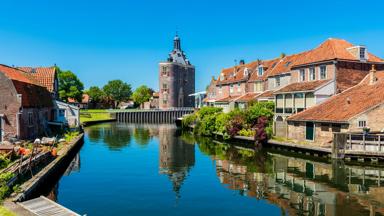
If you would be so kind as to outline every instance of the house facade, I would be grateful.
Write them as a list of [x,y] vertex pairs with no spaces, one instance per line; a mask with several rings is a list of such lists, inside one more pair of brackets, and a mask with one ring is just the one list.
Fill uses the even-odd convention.
[[364,128],[369,127],[372,132],[382,132],[384,129],[384,120],[382,117],[384,113],[384,71],[377,72],[374,68],[359,84],[343,91],[343,92],[333,96],[324,102],[297,114],[291,116],[287,118],[289,132],[287,137],[293,140],[312,143],[318,145],[331,145],[334,132],[362,132]]
[[188,96],[195,92],[195,68],[190,62],[181,48],[181,42],[180,38],[176,35],[174,39],[174,46],[173,51],[169,54],[169,58],[165,61],[159,63],[159,109],[165,109],[177,107],[194,107],[194,98]]
[[51,112],[53,107],[51,93],[29,74],[19,69],[0,64],[0,93],[1,97],[0,102],[0,120],[1,124],[0,131],[0,140],[5,141],[19,139],[32,139],[45,133],[48,129],[48,123],[51,119]]
[[80,108],[77,106],[71,105],[67,103],[57,100],[55,100],[53,104],[54,104],[54,108],[52,113],[53,117],[52,115],[53,122],[49,122],[52,124],[58,124],[61,126],[66,126],[70,128],[76,128],[80,127]]

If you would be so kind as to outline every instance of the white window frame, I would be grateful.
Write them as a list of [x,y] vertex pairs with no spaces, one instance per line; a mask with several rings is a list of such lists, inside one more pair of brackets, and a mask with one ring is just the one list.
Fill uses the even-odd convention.
[[239,82],[237,85],[237,92],[241,92],[241,84]]
[[234,88],[233,84],[230,84],[230,93],[233,93],[234,89]]
[[367,121],[365,120],[358,120],[357,123],[357,127],[359,128],[363,128],[367,127]]
[[220,95],[221,93],[222,95],[222,86],[220,84],[219,89],[218,91]]
[[258,76],[263,76],[264,70],[263,66],[259,66],[258,69]]
[[[327,66],[325,65],[323,65],[319,67],[319,78],[322,80],[327,79]],[[324,78],[322,75],[323,71],[324,73]],[[324,72],[323,70],[324,68]]]
[[316,72],[315,67],[310,67],[309,70],[309,80],[312,81],[316,80]]
[[279,76],[275,78],[275,87],[279,87],[281,84],[281,80],[280,76]]
[[299,78],[301,82],[304,82],[306,78],[306,73],[305,69],[300,69],[299,71],[299,75],[300,77]]

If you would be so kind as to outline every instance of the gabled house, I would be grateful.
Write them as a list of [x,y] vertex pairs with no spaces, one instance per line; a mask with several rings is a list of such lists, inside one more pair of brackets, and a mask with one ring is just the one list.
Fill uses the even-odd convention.
[[217,79],[216,81],[215,77],[212,77],[210,84],[207,86],[206,91],[206,96],[203,101],[204,102],[206,106],[214,106],[214,104],[217,98],[216,95],[216,89]]
[[274,90],[276,109],[275,108],[274,129],[275,135],[281,137],[286,137],[288,129],[286,119],[291,115],[302,111],[322,102],[328,98],[349,88],[359,83],[368,73],[373,64],[377,64],[379,69],[383,68],[383,61],[379,58],[368,52],[365,46],[356,46],[344,40],[331,38],[322,43],[319,47],[305,52],[293,55],[287,56],[281,60],[270,74],[268,78],[268,85],[270,90]]
[[30,74],[19,69],[0,64],[0,123],[0,141],[15,139],[32,139],[38,136],[46,133],[48,127],[48,123],[51,119],[51,111],[53,106],[51,94],[45,87],[41,86],[37,80]]
[[369,127],[372,132],[382,132],[384,129],[384,118],[382,118],[384,114],[384,71],[378,72],[373,69],[360,83],[338,94],[331,97],[322,103],[314,106],[304,111],[291,116],[287,119],[288,123],[288,138],[299,141],[308,141],[320,145],[329,145],[332,141],[334,132],[362,132],[364,127]]

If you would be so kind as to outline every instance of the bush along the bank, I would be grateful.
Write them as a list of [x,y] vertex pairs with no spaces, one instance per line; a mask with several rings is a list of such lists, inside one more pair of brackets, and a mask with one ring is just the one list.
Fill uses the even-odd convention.
[[254,137],[257,143],[264,143],[272,134],[272,121],[273,117],[274,103],[270,102],[258,102],[250,105],[245,109],[235,109],[228,113],[224,113],[221,108],[211,107],[203,107],[198,111],[183,118],[182,125],[183,128],[192,128],[195,134],[206,136],[211,136],[215,134],[222,134],[225,140],[235,136],[241,136]]

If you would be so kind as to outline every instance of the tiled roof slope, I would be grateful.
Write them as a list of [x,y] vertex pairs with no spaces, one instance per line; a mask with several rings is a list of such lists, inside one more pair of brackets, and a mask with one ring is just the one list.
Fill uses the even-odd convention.
[[[273,69],[278,63],[281,59],[282,58],[274,58],[276,59],[267,60],[263,60],[259,62],[259,63],[252,73],[249,80],[251,82],[261,80],[265,80],[267,76],[269,76],[270,73]],[[259,76],[258,73],[258,66],[261,65],[262,65],[264,69],[264,71],[263,76]]]
[[268,75],[269,76],[275,76],[281,74],[290,72],[292,70],[292,66],[294,65],[308,53],[306,52],[302,52],[304,53],[300,53],[286,56],[284,58],[280,59],[276,65],[270,72]]
[[272,98],[274,97],[273,93],[275,92],[271,90],[266,90],[268,91],[265,91],[262,93],[256,96],[255,99],[259,99]]
[[315,80],[317,81],[299,82],[293,83],[286,86],[274,92],[276,95],[276,93],[291,92],[311,91],[315,90],[323,85],[331,81],[329,80]]
[[248,93],[244,94],[244,95],[240,97],[235,100],[237,102],[248,102],[254,100],[256,96],[260,94],[261,93]]
[[22,94],[22,107],[51,107],[52,105],[51,95],[45,87],[39,85],[37,81],[29,74],[16,68],[11,67],[4,65],[0,65],[0,71],[12,81],[18,94]]
[[287,119],[290,121],[310,121],[333,122],[346,122],[355,116],[368,110],[369,109],[381,104],[384,103],[384,81],[382,73],[384,72],[377,72],[378,81],[373,85],[369,85],[368,81],[369,75],[359,84],[353,87],[348,89],[341,93],[331,97],[324,102],[309,109],[291,116]]
[[17,67],[20,69],[32,75],[39,83],[41,85],[45,87],[51,92],[53,92],[54,88],[54,84],[56,75],[56,68],[54,67],[35,67],[37,68],[29,67]]
[[[347,49],[355,46],[354,45],[345,40],[341,39],[330,38],[321,44],[320,46],[305,53],[306,54],[296,61],[293,66],[305,65],[310,63],[338,59],[343,60],[358,61],[358,59],[350,53]],[[384,62],[380,58],[368,52],[368,62]]]

